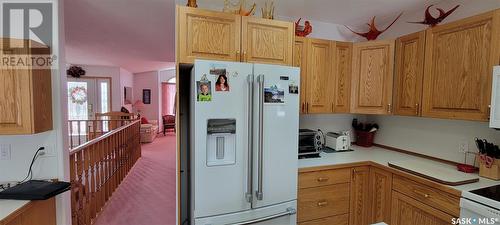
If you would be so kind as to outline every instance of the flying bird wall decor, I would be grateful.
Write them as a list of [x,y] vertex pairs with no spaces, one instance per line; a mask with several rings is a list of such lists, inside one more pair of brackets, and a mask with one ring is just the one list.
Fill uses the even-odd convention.
[[371,19],[370,23],[366,24],[369,26],[370,30],[367,32],[363,33],[354,31],[350,28],[348,26],[344,26],[352,32],[360,36],[364,37],[368,40],[376,40],[380,34],[381,34],[391,27],[401,16],[403,13],[401,12],[389,26],[382,30],[378,30],[378,29],[375,24],[375,16]]
[[436,18],[431,15],[429,11],[429,9],[434,5],[429,5],[426,9],[425,13],[425,17],[423,21],[417,22],[407,22],[410,23],[415,23],[427,25],[430,27],[434,27],[435,26],[441,22],[458,8],[461,5],[457,5],[453,8],[446,12],[444,10],[440,8],[436,8],[439,12],[439,16]]

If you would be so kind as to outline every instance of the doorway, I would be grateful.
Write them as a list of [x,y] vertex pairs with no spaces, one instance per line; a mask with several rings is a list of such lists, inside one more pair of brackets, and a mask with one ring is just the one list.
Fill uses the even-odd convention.
[[109,112],[111,107],[111,78],[68,78],[67,84],[68,92],[68,120],[91,120],[95,119],[95,113],[100,113]]

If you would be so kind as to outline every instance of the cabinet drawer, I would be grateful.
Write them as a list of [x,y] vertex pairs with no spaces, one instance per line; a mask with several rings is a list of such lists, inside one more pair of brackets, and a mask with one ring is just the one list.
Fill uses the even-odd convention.
[[330,217],[320,219],[309,221],[299,223],[299,225],[348,225],[349,221],[349,214],[345,214],[341,215]]
[[337,215],[345,214],[349,212],[349,191],[350,183],[343,183],[345,184],[340,184],[318,187],[313,188],[299,189],[298,194],[298,221],[300,222],[305,221]]
[[454,216],[458,216],[460,211],[459,204],[459,197],[452,195],[448,193],[435,188],[430,187],[416,182],[412,180],[399,176],[394,176],[393,181],[393,189],[399,192],[418,200],[435,208],[450,214]]
[[298,182],[299,188],[306,188],[322,186],[342,183],[346,183],[350,182],[350,178],[351,170],[349,169],[336,169],[334,170],[329,170],[309,172],[299,174],[299,180]]

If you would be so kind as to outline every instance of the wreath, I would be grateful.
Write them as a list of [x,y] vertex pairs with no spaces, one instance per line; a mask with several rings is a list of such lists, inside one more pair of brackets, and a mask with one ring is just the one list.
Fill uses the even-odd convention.
[[70,93],[71,101],[74,103],[82,105],[86,102],[87,102],[87,91],[85,87],[74,87],[70,88]]

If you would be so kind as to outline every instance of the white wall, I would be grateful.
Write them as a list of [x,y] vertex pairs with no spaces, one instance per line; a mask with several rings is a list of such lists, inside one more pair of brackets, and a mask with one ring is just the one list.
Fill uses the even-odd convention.
[[[349,130],[353,134],[351,125],[354,118],[357,118],[359,122],[363,122],[367,119],[365,115],[345,114],[311,114],[307,115],[300,115],[300,121],[299,128],[306,128],[314,130],[321,129],[324,133],[328,132],[332,132]],[[352,134],[350,137],[354,137]]]
[[[500,1],[498,0],[443,0],[430,9],[430,13],[437,18],[438,12],[435,8],[437,7],[447,11],[455,6],[459,4],[460,6],[441,23],[443,24],[478,14],[500,8]],[[400,36],[427,29],[426,25],[407,23],[409,21],[422,21],[424,18],[425,8],[424,10],[404,12],[400,19],[389,29],[378,38],[383,39],[394,39]]]
[[129,93],[129,95],[132,94],[132,104],[125,104],[124,101],[124,87],[131,87],[133,91],[134,84],[133,83],[133,79],[134,77],[132,73],[122,68],[120,68],[120,100],[121,106],[123,106],[127,108],[131,113],[132,111],[132,105],[134,102],[135,98],[133,98],[133,93]]
[[151,89],[151,104],[145,104],[141,114],[143,116],[150,120],[156,120],[160,118],[159,107],[159,102],[160,104],[159,97],[160,99],[159,92],[159,71],[150,71],[152,72],[134,73],[134,99],[138,100],[142,100],[142,95],[143,89]]
[[[378,123],[381,127],[375,138],[375,142],[381,144],[399,148],[423,154],[458,162],[464,162],[464,155],[459,152],[459,144],[466,141],[469,145],[469,151],[477,151],[473,139],[476,137],[485,138],[500,145],[500,132],[489,128],[487,123],[467,121],[438,119],[395,116],[369,116],[368,119]],[[445,23],[475,15],[484,12],[500,8],[500,0],[483,0],[479,1],[469,0],[445,0],[435,6],[447,10],[458,4],[462,5],[456,11],[442,22]],[[406,23],[406,21],[419,21],[423,20],[425,9],[417,12],[409,12],[404,14],[396,24],[380,37],[384,39],[393,39],[399,36],[415,32],[426,29],[424,25]],[[437,12],[431,9],[431,13],[435,16]]]

